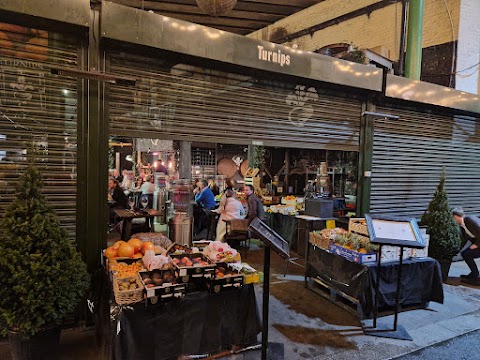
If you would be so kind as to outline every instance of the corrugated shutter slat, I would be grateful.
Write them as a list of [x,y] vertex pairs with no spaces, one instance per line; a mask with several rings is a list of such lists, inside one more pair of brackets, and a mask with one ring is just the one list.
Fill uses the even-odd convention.
[[78,42],[61,34],[12,25],[0,24],[2,39],[0,45],[0,210],[4,211],[5,207],[14,199],[14,185],[27,163],[26,154],[27,144],[33,141],[40,152],[36,159],[44,178],[44,194],[59,216],[62,225],[67,231],[71,240],[75,240],[76,224],[77,190],[77,82],[76,78],[52,75],[50,71],[50,66],[76,67]]
[[267,146],[304,147],[358,151],[361,107],[360,100],[344,99],[318,94],[317,89],[229,73],[181,64],[172,65],[171,61],[112,53],[110,57],[110,71],[136,78],[136,87],[110,85],[109,113],[111,134],[116,135],[201,141],[250,144],[252,140],[261,141]]
[[431,200],[438,184],[441,172],[444,165],[447,172],[446,188],[448,193],[450,206],[461,206],[470,214],[480,214],[480,123],[477,119],[464,116],[451,117],[390,108],[378,108],[378,112],[398,115],[400,119],[375,119],[372,171],[371,212],[411,216],[420,218]]

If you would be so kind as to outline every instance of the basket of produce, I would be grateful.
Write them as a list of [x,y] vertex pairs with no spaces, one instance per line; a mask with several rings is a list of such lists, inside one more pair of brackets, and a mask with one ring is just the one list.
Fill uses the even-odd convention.
[[182,299],[185,297],[186,289],[185,284],[178,284],[176,273],[173,269],[154,269],[156,270],[140,272],[139,274],[146,291],[147,299],[154,298],[157,299],[151,299],[151,304],[155,303],[159,301],[164,301],[172,299]]
[[113,285],[115,300],[118,305],[127,305],[132,304],[143,301],[143,291],[144,287],[137,273],[135,276],[121,278],[114,276],[113,281]]
[[326,235],[320,231],[311,231],[309,235],[309,242],[313,245],[328,250],[330,245],[331,240],[329,236]]
[[215,277],[209,279],[207,283],[207,287],[212,294],[230,290],[233,290],[242,288],[244,281],[244,276],[238,272],[238,270],[231,268],[226,264],[218,264],[218,265],[215,271]]
[[229,244],[218,241],[212,241],[208,246],[204,248],[203,253],[210,261],[214,263],[223,262],[227,263],[232,262],[236,262],[241,261],[241,257],[239,253],[235,249],[231,248]]
[[185,253],[183,254],[174,254],[170,255],[172,261],[175,265],[177,267],[180,281],[184,283],[188,282],[190,278],[210,278],[214,276],[215,268],[216,264],[211,264],[207,258],[203,254],[199,253],[191,254]]
[[353,218],[349,220],[349,231],[352,232],[362,235],[368,236],[368,229],[366,224],[366,220],[363,218]]
[[325,229],[318,231],[314,231],[309,234],[309,241],[312,245],[329,250],[330,244],[337,235],[341,235],[346,233],[346,230],[339,228],[335,228],[333,229]]

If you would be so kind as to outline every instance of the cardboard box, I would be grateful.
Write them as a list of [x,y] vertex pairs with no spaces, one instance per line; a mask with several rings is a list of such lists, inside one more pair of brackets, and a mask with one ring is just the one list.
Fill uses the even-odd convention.
[[179,279],[180,283],[189,283],[191,278],[213,278],[215,275],[215,271],[216,265],[211,263],[204,255],[200,253],[192,254],[185,253],[183,254],[171,254],[172,262],[175,259],[181,260],[183,258],[193,259],[194,258],[201,258],[202,261],[205,262],[205,265],[193,264],[190,266],[175,265],[178,271]]
[[369,262],[375,262],[377,258],[377,254],[375,253],[363,254],[353,250],[345,248],[339,245],[334,244],[330,244],[330,252],[343,257],[350,261],[362,264]]
[[411,249],[411,257],[414,258],[421,258],[428,257],[428,252],[430,236],[426,233],[426,229],[424,228],[420,228],[421,235],[425,242],[426,246],[425,248],[421,249]]

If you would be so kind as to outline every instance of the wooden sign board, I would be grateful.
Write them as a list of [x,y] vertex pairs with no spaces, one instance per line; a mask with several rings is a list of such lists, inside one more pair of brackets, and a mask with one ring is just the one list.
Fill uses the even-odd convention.
[[411,248],[424,248],[426,245],[424,240],[421,235],[417,222],[414,218],[408,218],[382,215],[366,214],[365,217],[371,242],[376,244],[400,246]]

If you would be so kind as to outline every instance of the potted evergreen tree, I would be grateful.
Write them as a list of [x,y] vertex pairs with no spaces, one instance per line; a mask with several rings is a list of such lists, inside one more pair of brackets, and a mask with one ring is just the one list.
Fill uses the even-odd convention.
[[430,236],[429,249],[429,256],[437,259],[440,263],[442,270],[442,274],[443,282],[447,280],[452,259],[459,251],[461,242],[459,229],[453,218],[451,210],[448,203],[448,196],[444,188],[446,179],[445,170],[443,170],[439,183],[432,200],[421,219],[421,225],[427,226],[427,232]]
[[67,237],[66,231],[61,227],[55,211],[47,204],[42,192],[43,182],[41,174],[35,165],[30,164],[16,184],[15,198],[8,207],[1,221],[0,256],[0,333],[4,336],[8,335],[13,359],[35,359],[52,358],[58,344],[60,335],[60,325],[67,315],[72,313],[85,293],[89,285],[89,278],[85,264]]

